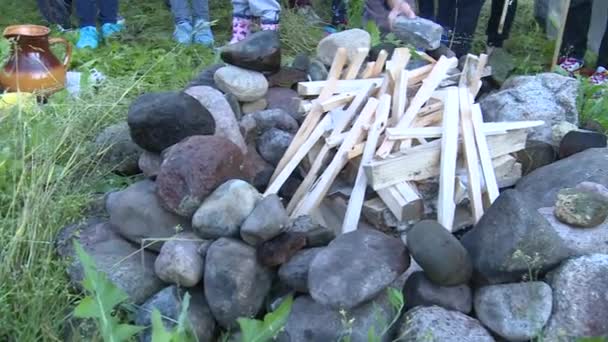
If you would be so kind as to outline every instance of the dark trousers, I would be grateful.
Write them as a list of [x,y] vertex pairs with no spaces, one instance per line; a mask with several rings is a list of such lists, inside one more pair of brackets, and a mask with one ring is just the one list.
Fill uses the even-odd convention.
[[[573,57],[579,59],[583,59],[587,50],[588,36],[592,12],[593,2],[589,0],[577,3],[570,8],[567,19],[564,34],[562,48],[562,52],[564,56]],[[604,33],[600,47],[598,59],[598,66],[608,67],[608,27]]]
[[511,28],[514,21],[517,5],[517,0],[511,0],[511,4],[508,8],[502,33],[498,32],[500,21],[504,7],[505,1],[510,1],[508,0],[492,0],[491,9],[491,15],[488,22],[486,33],[488,37],[487,42],[489,46],[502,47],[504,41],[508,39]]
[[344,0],[332,0],[332,25],[337,26],[341,25],[345,25],[347,22],[347,15],[346,6]]
[[37,0],[38,6],[40,11],[42,15],[46,21],[52,24],[56,24],[61,25],[65,29],[71,28],[71,23],[70,19],[72,11],[72,0]]
[[116,23],[118,11],[118,0],[76,0],[76,11],[79,18],[80,27],[91,26],[96,26],[96,18],[99,13],[99,20],[101,24],[112,23]]

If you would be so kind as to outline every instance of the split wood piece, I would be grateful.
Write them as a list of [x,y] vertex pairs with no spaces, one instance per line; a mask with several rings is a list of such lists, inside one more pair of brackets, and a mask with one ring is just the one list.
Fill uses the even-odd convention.
[[310,192],[306,194],[291,215],[292,218],[307,214],[317,207],[327,192],[332,183],[335,179],[348,160],[348,152],[358,141],[365,134],[364,126],[368,125],[372,116],[376,109],[378,102],[375,98],[370,98],[359,116],[356,120],[348,135],[336,153],[333,159],[319,178],[318,182],[314,185]]
[[[388,140],[398,140],[418,138],[437,138],[442,136],[443,132],[442,127],[415,127],[411,128],[400,129],[394,128],[388,128],[386,133]],[[512,130],[531,128],[544,125],[544,121],[516,121],[512,122],[481,122],[479,131],[485,135],[492,135],[505,134],[507,131]]]
[[304,197],[312,188],[320,173],[322,168],[325,164],[330,151],[331,151],[331,147],[326,144],[324,144],[315,159],[311,166],[306,175],[296,190],[286,208],[288,214],[291,214]]
[[484,210],[481,189],[481,183],[477,145],[476,144],[472,120],[472,111],[471,107],[473,100],[468,88],[463,87],[459,87],[460,110],[461,122],[461,129],[463,142],[465,161],[468,177],[468,181],[469,199],[471,203],[472,216],[476,224],[483,215]]
[[[441,139],[437,139],[426,144],[413,147],[398,155],[384,160],[374,160],[364,166],[370,186],[375,190],[385,188],[406,181],[419,181],[439,176],[440,172]],[[502,135],[489,136],[487,139],[490,152],[493,158],[516,152],[525,148],[527,135],[526,130],[514,130]],[[463,150],[462,146],[459,146],[459,151]],[[459,160],[459,166],[463,162]]]
[[361,155],[362,155],[364,149],[365,143],[358,143],[360,144],[356,144],[348,153],[348,160],[356,158]]
[[372,70],[372,77],[378,77],[382,72],[388,57],[388,52],[385,50],[381,50],[376,59],[374,66]]
[[432,97],[427,104],[427,105],[421,108],[417,115],[419,117],[423,117],[431,114],[441,110],[444,106],[443,102],[439,100],[433,101]]
[[475,74],[478,65],[479,57],[472,54],[467,54],[463,67],[458,85],[459,87],[470,88],[474,82]]
[[408,183],[404,182],[387,188],[378,190],[377,193],[381,199],[386,205],[399,222],[418,221],[422,218],[424,209],[422,200],[415,187]]
[[395,81],[395,85],[393,95],[393,105],[391,117],[391,122],[393,125],[399,122],[404,113],[407,102],[407,93],[408,71],[404,70],[397,73],[397,77]]
[[328,99],[333,93],[336,87],[338,78],[347,60],[347,52],[345,48],[338,48],[329,73],[328,80],[324,86],[323,91],[314,103],[313,107],[304,120],[302,124],[296,133],[292,141],[277,165],[269,183],[272,183],[281,172],[287,163],[289,163],[296,152],[317,126],[323,114],[323,110],[320,103]]
[[441,110],[433,113],[429,115],[422,116],[417,116],[415,120],[412,125],[413,127],[417,128],[431,126],[442,123],[443,114],[443,110]]
[[350,103],[355,97],[356,93],[346,93],[342,94],[335,95],[321,103],[321,106],[324,112],[328,112],[332,110],[337,108],[342,107]]
[[[400,120],[396,127],[401,128],[409,127],[417,114],[425,103],[429,100],[438,85],[445,76],[448,69],[454,65],[457,65],[458,61],[456,58],[447,59],[443,55],[435,65],[428,78],[423,81],[423,84],[420,89],[412,100],[404,115]],[[391,152],[395,142],[385,139],[385,140],[378,150],[376,155],[382,158],[386,158]]]
[[368,62],[365,68],[361,74],[361,79],[368,79],[371,77],[372,77],[375,64],[375,62]]
[[[355,92],[364,87],[367,87],[375,84],[377,88],[382,84],[383,78],[371,78],[369,79],[345,80],[339,80],[330,96],[336,93],[340,93]],[[316,96],[320,94],[323,89],[327,89],[328,81],[314,81],[310,82],[300,82],[298,85],[298,93],[302,96]],[[326,97],[323,101],[327,99]]]
[[391,60],[386,64],[386,68],[391,75],[394,81],[398,78],[398,74],[402,71],[404,71],[406,66],[409,62],[411,55],[409,48],[396,48],[393,53]]
[[425,52],[415,52],[424,60],[425,60],[430,63],[436,63],[436,60]]
[[362,65],[369,53],[369,48],[358,48],[355,56],[351,62],[344,78],[346,80],[351,80],[356,78],[360,70]]
[[301,100],[298,110],[298,113],[300,113],[304,114],[309,112],[312,108],[312,101],[308,100]]
[[346,110],[337,110],[334,112],[332,112],[331,121],[331,125],[332,131],[328,140],[330,140],[340,135],[349,125],[355,116],[361,111],[371,95],[374,89],[373,85],[358,90],[355,98]]
[[516,184],[522,176],[522,164],[518,162],[515,158],[510,155],[506,155],[496,158],[492,159],[492,163],[496,177],[499,188],[503,188],[512,186]]
[[347,210],[342,227],[342,233],[346,233],[357,229],[361,213],[361,209],[363,204],[367,185],[367,178],[362,166],[364,163],[368,162],[372,159],[376,149],[377,142],[382,132],[386,126],[391,105],[391,96],[385,94],[380,99],[372,125],[369,130],[363,153],[349,201]]
[[457,87],[450,87],[447,93],[443,118],[442,129],[441,149],[440,170],[439,191],[437,207],[437,221],[444,227],[452,232],[456,206],[454,201],[456,169],[457,165],[458,153],[459,121],[459,96]]
[[481,78],[483,77],[483,73],[485,69],[485,67],[488,62],[488,55],[484,54],[481,54],[478,59],[477,68],[474,75],[473,82],[470,89],[471,93],[472,93],[473,99],[475,99],[479,92],[481,88],[482,83],[481,82]]
[[474,104],[471,109],[471,119],[476,143],[485,183],[486,187],[486,191],[490,205],[499,197],[499,190],[493,165],[483,128],[483,120],[480,105],[478,104]]
[[376,94],[375,97],[379,99],[380,98],[384,95],[392,92],[391,85],[392,81],[390,76],[388,73],[384,75],[383,80],[383,81]]
[[408,85],[411,86],[419,83],[429,76],[435,65],[436,64],[428,64],[423,66],[409,71],[409,76]]

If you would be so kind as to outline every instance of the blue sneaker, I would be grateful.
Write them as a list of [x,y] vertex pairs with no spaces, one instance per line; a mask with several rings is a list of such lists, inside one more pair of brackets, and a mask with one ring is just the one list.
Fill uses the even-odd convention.
[[92,26],[88,26],[80,28],[79,33],[79,38],[76,47],[79,49],[87,48],[96,49],[99,44],[99,35],[96,27]]
[[178,43],[187,45],[191,44],[192,40],[193,28],[191,23],[186,21],[175,25],[175,29],[173,35],[174,41],[175,39]]
[[105,23],[107,24],[103,24],[101,29],[102,35],[103,38],[106,39],[111,37],[123,30],[123,25],[116,23]]
[[207,47],[212,47],[214,43],[214,38],[211,29],[210,23],[204,20],[200,19],[195,21],[194,31],[194,35],[193,37],[194,43],[203,45]]

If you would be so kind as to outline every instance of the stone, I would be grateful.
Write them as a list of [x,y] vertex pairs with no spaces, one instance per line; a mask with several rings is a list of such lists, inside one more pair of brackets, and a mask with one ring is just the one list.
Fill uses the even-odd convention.
[[516,153],[517,161],[521,163],[523,175],[526,175],[539,168],[551,164],[557,160],[557,154],[552,145],[542,141],[528,140],[526,143],[526,148]]
[[607,145],[607,137],[603,133],[580,131],[571,131],[564,136],[559,146],[559,155],[560,159],[566,158],[572,155],[586,150],[592,148],[605,148]]
[[417,307],[406,312],[402,321],[398,335],[404,341],[442,341],[475,342],[491,342],[495,341],[488,331],[475,319],[471,318],[460,312],[447,310],[437,306],[431,306],[429,307]]
[[262,72],[276,72],[281,66],[281,45],[279,35],[276,31],[268,30],[264,30],[253,33],[243,40],[237,43],[225,45],[221,50],[221,57],[223,61],[229,64],[251,70]]
[[214,80],[214,76],[215,72],[226,65],[223,63],[218,63],[210,66],[202,70],[186,87],[187,88],[198,86],[208,86],[213,88],[218,89],[218,88]]
[[546,277],[553,291],[553,305],[552,314],[543,332],[544,339],[548,341],[572,341],[585,337],[599,337],[608,335],[608,298],[605,293],[608,285],[608,255],[604,254],[587,255],[566,261]]
[[508,190],[503,192],[485,213],[473,229],[464,234],[461,241],[469,253],[473,262],[475,281],[480,284],[494,284],[521,281],[523,276],[533,272],[543,273],[551,269],[570,256],[570,251],[561,238],[543,217],[515,190]]
[[579,256],[598,253],[601,254],[608,254],[608,220],[602,224],[593,228],[580,229],[564,223],[557,219],[554,206],[547,208],[541,208],[537,211],[543,216],[568,249],[571,256]]
[[236,319],[240,317],[255,317],[262,308],[264,303],[264,299],[271,289],[272,275],[271,270],[263,266],[257,261],[255,248],[237,240],[226,238],[220,238],[211,244],[206,256],[204,280],[204,291],[213,315],[219,324],[225,328],[236,328]]
[[318,247],[316,248],[304,249],[297,253],[279,268],[278,275],[280,280],[294,290],[303,293],[309,293],[308,282],[308,275],[311,262],[324,247]]
[[138,166],[145,176],[149,178],[156,178],[156,177],[160,171],[160,168],[162,163],[162,159],[160,155],[155,153],[149,152],[144,150],[142,154],[139,157],[138,162]]
[[587,181],[602,184],[608,184],[608,149],[590,149],[585,151],[538,169],[520,180],[515,188],[520,191],[527,200],[530,206],[535,209],[546,207],[553,207],[557,198],[557,193],[563,188],[570,187],[574,187],[583,182]]
[[299,112],[300,102],[301,104],[301,99],[296,91],[286,88],[279,88],[275,87],[269,89],[266,95],[267,105],[267,109],[271,110],[274,109],[279,109],[284,111],[298,122],[302,120],[302,116]]
[[298,233],[303,233],[307,239],[307,245],[310,247],[316,247],[325,246],[331,242],[336,236],[334,231],[315,222],[313,218],[307,215],[302,215],[292,220],[286,229],[287,232]]
[[129,109],[127,120],[132,140],[141,147],[151,152],[160,153],[166,148],[175,144],[190,136],[197,135],[211,135],[215,133],[215,122],[210,113],[196,100],[183,92],[163,92],[159,93],[147,93],[140,96],[132,103]]
[[226,100],[229,104],[236,118],[236,119],[240,121],[242,119],[243,115],[241,111],[241,106],[239,101],[237,97],[231,93],[225,93],[224,96]]
[[416,272],[408,277],[403,290],[405,301],[405,308],[410,309],[417,306],[429,306],[436,305],[444,308],[448,310],[458,311],[467,314],[471,312],[472,306],[472,293],[470,287],[466,284],[454,286],[440,286],[435,284],[428,279],[423,272]]
[[280,109],[271,109],[249,114],[244,116],[240,123],[241,127],[241,131],[245,132],[246,141],[252,141],[260,135],[273,128],[275,128],[292,134],[296,133],[299,127],[297,121],[285,111]]
[[583,182],[579,184],[574,188],[581,190],[594,192],[598,194],[607,199],[608,199],[608,188],[600,184],[592,182]]
[[398,16],[394,21],[392,25],[392,31],[396,36],[399,39],[405,43],[427,50],[431,50],[439,48],[443,31],[442,26],[430,20],[421,17],[411,18],[404,16]]
[[390,237],[378,231],[360,228],[356,231],[340,235],[314,258],[309,271],[309,287],[312,298],[319,303],[335,308],[351,309],[374,297],[387,287],[401,274],[409,267],[410,261],[405,245],[398,239]]
[[229,92],[235,95],[241,102],[250,102],[255,101],[265,96],[268,88],[268,83],[264,75],[258,72],[240,68],[235,66],[228,65],[218,70],[214,75],[214,79],[219,89],[225,92]]
[[226,138],[239,147],[243,153],[247,153],[247,148],[234,113],[227,100],[221,92],[213,88],[205,86],[197,86],[186,89],[184,92],[199,101],[204,108],[209,112],[214,119],[215,125],[215,133],[214,135]]
[[241,108],[241,112],[245,115],[264,110],[267,108],[267,102],[265,98],[262,98],[258,100],[253,102],[247,102],[242,104]]
[[254,246],[269,240],[275,237],[284,231],[289,221],[289,217],[279,197],[275,194],[271,194],[261,199],[253,210],[245,220],[241,226],[240,233],[242,240]]
[[413,226],[410,230],[406,232],[408,248],[413,258],[423,269],[428,279],[440,286],[453,286],[465,284],[470,280],[472,273],[472,266],[471,259],[467,251],[457,239],[445,228],[435,221],[428,220],[424,220]]
[[335,54],[339,48],[345,48],[347,52],[348,61],[352,61],[357,54],[357,49],[362,48],[371,49],[371,37],[369,33],[360,29],[350,29],[327,36],[318,43],[317,50],[317,58],[324,64],[328,66],[332,64]]
[[158,189],[157,193],[166,208],[181,216],[191,217],[206,197],[220,185],[231,179],[250,179],[249,170],[245,170],[245,157],[237,146],[226,138],[214,136],[193,136],[172,147],[166,155],[161,166],[161,170],[157,178]]
[[248,147],[248,151],[246,161],[246,167],[252,175],[252,179],[251,184],[260,192],[264,192],[268,185],[271,177],[274,172],[274,167],[265,161],[259,154],[253,144],[249,144]]
[[302,71],[298,69],[290,67],[282,67],[279,71],[273,74],[268,77],[269,87],[280,87],[284,88],[295,89],[299,82],[304,82],[308,81],[308,76],[306,71]]
[[309,77],[311,81],[323,81],[327,79],[328,78],[329,72],[327,68],[323,62],[317,59],[314,59],[310,64],[307,71]]
[[563,121],[557,123],[552,126],[552,146],[558,147],[563,139],[569,132],[578,130],[578,126],[574,124],[567,121]]
[[[163,324],[167,329],[173,329],[178,321],[182,308],[183,299],[186,293],[189,293],[191,297],[187,311],[187,321],[195,335],[196,340],[202,342],[213,342],[216,328],[216,323],[207,304],[207,302],[201,289],[197,288],[183,290],[174,285],[165,288],[146,301],[135,313],[135,324],[144,327],[150,327],[152,323],[152,313],[155,308],[160,312]],[[146,328],[139,336],[139,341],[144,342],[152,342],[152,328]]]
[[282,233],[274,238],[260,244],[257,248],[257,256],[261,264],[270,267],[278,266],[285,263],[290,260],[290,258],[302,249],[306,247],[306,238],[304,234],[300,233],[291,233]]
[[442,56],[446,56],[444,57],[451,58],[456,57],[456,54],[447,46],[443,44],[439,44],[441,45],[436,49],[427,51],[427,54],[433,58],[437,60]]
[[274,166],[278,164],[293,139],[294,135],[276,128],[271,128],[260,136],[257,140],[257,149],[264,160]]
[[295,56],[295,57],[291,65],[294,68],[303,71],[307,71],[310,64],[311,63],[310,58],[306,53],[300,53]]
[[325,306],[315,301],[309,296],[298,296],[293,302],[291,311],[283,330],[279,335],[277,341],[282,342],[307,341],[338,341],[342,330],[344,329],[342,322],[340,313]]
[[177,232],[183,230],[191,230],[190,221],[164,209],[156,193],[157,189],[156,183],[150,180],[144,180],[135,183],[123,190],[106,194],[106,209],[109,215],[109,220],[119,234],[128,240],[152,250],[159,251],[163,244],[162,239],[170,238]]
[[129,127],[127,123],[123,122],[106,127],[96,138],[94,144],[98,154],[101,154],[101,162],[109,166],[112,171],[120,174],[129,176],[139,173],[138,159],[144,151],[141,147],[134,143],[130,135]]
[[84,271],[74,249],[74,241],[79,242],[85,251],[94,261],[98,271],[105,273],[114,284],[126,292],[130,299],[136,304],[140,304],[155,293],[162,289],[166,285],[154,274],[154,263],[156,255],[125,240],[115,232],[109,223],[99,219],[91,218],[80,223],[64,227],[59,232],[55,241],[55,246],[58,253],[67,263],[67,272],[69,276],[71,285],[78,289],[83,290],[81,283],[84,277]]
[[387,42],[382,42],[372,47],[369,52],[368,56],[368,60],[371,61],[376,61],[379,54],[382,50],[386,51],[388,54],[387,60],[391,59],[394,51],[397,47],[395,44]]
[[476,315],[483,325],[499,336],[509,341],[529,341],[540,335],[551,314],[552,306],[552,289],[545,282],[536,281],[530,282],[487,286],[476,290],[474,304]]
[[576,102],[579,84],[578,80],[553,73],[543,73],[533,76],[517,76],[509,78],[503,85],[501,90],[484,98],[480,103],[485,121],[490,122],[533,120],[543,120],[546,124],[529,130],[528,139],[537,140],[552,144],[552,125],[564,121],[578,124],[578,112]]
[[262,195],[250,184],[241,180],[229,180],[221,185],[211,194],[205,199],[199,208],[195,213],[192,220],[192,224],[194,228],[201,237],[211,239],[215,239],[221,237],[237,237],[242,224],[254,209],[258,202],[262,199]]
[[488,64],[492,69],[492,80],[496,81],[499,86],[505,83],[505,82],[509,77],[517,66],[516,59],[503,48],[499,47],[494,47],[493,52],[489,55],[488,60]]
[[605,128],[604,127],[601,123],[596,120],[592,119],[587,119],[583,124],[581,127],[585,130],[597,132],[601,132],[601,133],[605,132]]
[[555,215],[560,221],[575,227],[588,228],[597,226],[603,223],[608,216],[608,199],[595,192],[587,191],[571,188],[566,188],[559,191],[557,195],[557,200],[555,206]]
[[198,251],[204,241],[194,234],[190,232],[188,233],[179,233],[164,243],[155,262],[155,270],[156,274],[159,278],[167,283],[175,284],[179,286],[188,287],[193,287],[201,281],[204,269],[204,258],[200,255]]

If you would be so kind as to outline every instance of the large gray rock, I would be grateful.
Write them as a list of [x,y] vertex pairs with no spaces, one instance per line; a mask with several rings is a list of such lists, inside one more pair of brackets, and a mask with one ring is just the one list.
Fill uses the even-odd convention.
[[134,183],[124,190],[110,193],[106,197],[106,209],[110,216],[110,223],[116,228],[118,233],[132,242],[145,245],[150,249],[157,251],[162,247],[163,241],[159,241],[155,243],[154,239],[164,239],[169,238],[179,231],[184,230],[191,230],[190,222],[186,219],[168,211],[163,208],[159,199],[156,194],[157,188],[155,182],[148,180],[144,180],[139,182]]
[[304,249],[295,254],[289,261],[280,267],[278,273],[279,279],[291,288],[299,292],[305,293],[309,293],[308,282],[308,275],[311,262],[323,248],[321,246],[316,248]]
[[571,256],[580,256],[590,254],[608,254],[608,221],[596,227],[581,229],[573,227],[559,221],[554,214],[555,208],[540,208],[538,211],[547,221],[555,232],[563,242],[568,249]]
[[179,286],[192,287],[198,284],[202,278],[204,269],[204,257],[198,252],[201,245],[206,242],[192,233],[188,233],[181,233],[176,235],[171,239],[165,242],[155,262],[155,272],[159,278],[168,283],[175,284]]
[[551,207],[555,204],[557,192],[566,187],[572,188],[585,181],[603,184],[608,184],[608,149],[590,149],[536,170],[519,181],[516,187],[528,201],[531,207],[536,209],[546,207]]
[[545,282],[525,282],[500,285],[493,285],[481,288],[476,291],[474,303],[477,317],[489,329],[508,341],[526,341],[531,340],[540,335],[551,314],[552,306],[552,290]]
[[544,73],[533,76],[518,76],[507,79],[500,91],[486,97],[480,102],[485,121],[497,122],[506,121],[539,120],[545,121],[545,125],[530,130],[529,138],[552,144],[552,126],[564,120],[578,125],[578,112],[576,103],[579,84],[578,80],[553,73]]
[[603,223],[608,215],[608,199],[597,193],[592,191],[581,190],[574,188],[566,188],[559,191],[557,195],[557,200],[555,206],[555,215],[560,221],[575,227],[589,228],[597,226]]
[[210,246],[206,256],[204,280],[204,286],[205,294],[212,312],[217,321],[225,328],[236,328],[236,319],[240,317],[254,317],[263,307],[264,299],[271,289],[272,272],[257,261],[255,248],[237,240],[226,238],[220,238]]
[[240,123],[241,129],[244,133],[247,141],[250,142],[267,131],[274,128],[283,131],[294,134],[298,131],[298,124],[296,120],[285,111],[281,109],[269,109],[267,110],[261,111],[246,115],[242,119]]
[[472,274],[472,268],[471,259],[467,251],[457,239],[446,229],[435,221],[426,220],[418,223],[407,232],[407,241],[409,250],[412,256],[424,271],[428,279],[440,286],[454,286],[468,283]]
[[399,239],[393,238],[375,230],[360,229],[339,236],[314,258],[309,270],[309,286],[311,295],[317,302],[336,308],[350,309],[374,297],[388,286],[409,267],[410,260],[404,245]]
[[455,311],[450,311],[437,306],[432,306],[428,307],[417,307],[407,312],[404,317],[398,335],[402,341],[430,341],[487,342],[494,342],[493,338],[483,326],[478,321],[459,312]]
[[291,143],[294,136],[287,132],[274,128],[272,128],[261,135],[257,140],[257,149],[263,159],[275,167],[279,163],[285,152]]
[[443,27],[430,20],[421,17],[411,18],[404,16],[398,16],[395,20],[392,26],[392,32],[401,40],[405,43],[408,43],[418,48],[421,48],[427,50],[433,50],[439,48],[441,41],[441,37],[443,33]]
[[101,160],[111,168],[115,172],[126,175],[133,175],[139,173],[138,159],[144,150],[134,143],[130,135],[129,127],[126,122],[122,122],[107,127],[95,138],[95,146],[97,153],[102,155]]
[[[135,315],[135,324],[140,326],[149,327],[152,323],[152,313],[155,308],[161,313],[163,325],[168,329],[174,328],[182,310],[183,299],[186,293],[190,293],[191,297],[187,311],[187,322],[195,336],[197,341],[204,342],[213,342],[216,328],[216,323],[210,311],[203,293],[200,288],[189,289],[186,291],[180,289],[176,286],[169,286],[156,294],[146,301],[137,311]],[[152,342],[152,329],[148,328],[140,334],[139,339],[142,342]]]
[[358,48],[371,48],[371,37],[369,33],[360,29],[352,29],[329,35],[320,41],[317,47],[317,58],[326,65],[331,65],[336,53],[339,48],[345,48],[347,51],[348,61],[351,61],[356,56]]
[[244,69],[234,66],[229,65],[222,68],[218,69],[214,75],[214,79],[219,89],[225,92],[229,92],[235,95],[241,102],[252,102],[264,97],[268,89],[268,83],[264,75],[258,72]]
[[405,299],[406,309],[410,309],[419,306],[429,306],[436,305],[449,310],[459,311],[466,314],[470,313],[472,306],[472,293],[469,285],[445,286],[440,286],[435,284],[428,279],[423,272],[416,272],[408,277],[403,290]]
[[278,195],[272,194],[261,199],[253,210],[243,223],[240,230],[240,234],[243,240],[251,245],[255,246],[261,243],[271,239],[280,234],[286,228],[289,218],[285,209]]
[[477,282],[493,284],[519,281],[531,272],[545,272],[556,266],[572,254],[564,242],[543,217],[515,190],[507,190],[501,194],[472,230],[466,233],[461,240],[471,257],[475,273],[474,278]]
[[593,337],[608,336],[608,298],[606,290],[608,286],[608,254],[594,254],[573,259],[566,261],[558,268],[550,273],[547,278],[553,290],[553,308],[551,317],[543,332],[544,339],[548,341],[573,341],[583,337]]
[[84,271],[74,249],[74,241],[78,241],[82,246],[85,252],[94,260],[97,270],[106,274],[113,283],[126,292],[135,304],[141,304],[152,295],[162,289],[166,285],[154,274],[154,262],[156,257],[154,253],[141,249],[120,237],[107,222],[96,219],[90,219],[82,223],[68,226],[61,229],[56,238],[56,247],[59,255],[68,262],[67,270],[72,286],[82,290],[81,282],[84,277]]
[[279,334],[278,341],[283,342],[310,341],[337,341],[343,329],[340,313],[314,301],[310,296],[300,296],[295,299],[283,331]]
[[240,42],[224,46],[221,50],[221,58],[227,63],[251,70],[263,72],[276,72],[281,66],[281,44],[278,32],[271,30],[261,30],[250,35]]

